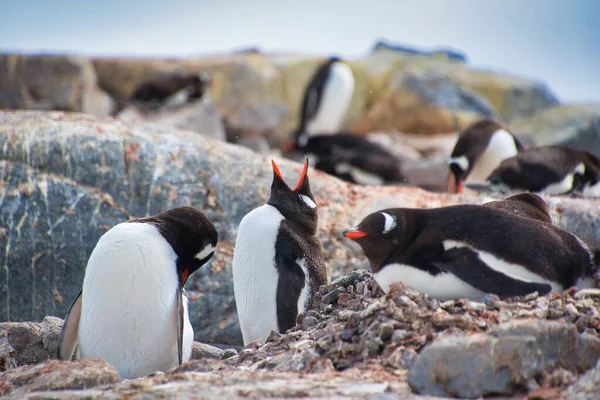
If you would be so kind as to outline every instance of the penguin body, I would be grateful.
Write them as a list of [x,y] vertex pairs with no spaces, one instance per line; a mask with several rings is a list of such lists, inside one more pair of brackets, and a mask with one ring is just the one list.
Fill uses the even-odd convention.
[[188,101],[196,100],[202,98],[203,94],[212,83],[212,81],[208,75],[204,73],[198,74],[187,74],[176,73],[168,75],[162,76],[142,82],[136,89],[131,100],[149,103],[161,103],[177,93],[185,89],[186,95]]
[[233,265],[233,282],[237,309],[244,345],[257,340],[263,342],[267,339],[271,331],[283,333],[295,325],[298,314],[305,311],[313,306],[314,296],[320,286],[326,283],[327,277],[321,245],[315,236],[317,230],[318,220],[316,203],[310,189],[307,173],[308,159],[305,159],[303,171],[298,183],[294,189],[290,189],[283,179],[275,162],[273,161],[274,178],[271,188],[271,195],[267,204],[253,210],[244,217],[240,224],[234,250]]
[[351,68],[337,57],[331,57],[319,66],[306,88],[302,103],[300,121],[299,126],[295,134],[299,142],[306,141],[311,134],[329,134],[339,131],[351,101],[354,91],[354,77]]
[[563,290],[573,286],[584,287],[595,287],[593,276],[597,268],[593,252],[576,235],[531,217],[523,217],[503,209],[479,205],[460,205],[431,209],[413,209],[399,208],[382,210],[365,217],[358,226],[344,231],[344,235],[360,245],[369,261],[376,280],[385,292],[389,291],[390,284],[402,282],[408,287],[439,299],[450,299],[463,298],[479,299],[487,293],[493,293],[501,297],[524,295],[537,291],[542,295]]
[[480,186],[489,186],[493,188],[515,190],[526,190],[534,192],[542,192],[552,195],[566,194],[573,192],[579,192],[585,197],[600,197],[600,160],[590,153],[559,145],[550,145],[530,148],[521,152],[517,155],[504,160],[487,178],[485,184],[475,183],[471,186],[476,189]]
[[493,119],[483,119],[466,128],[460,135],[449,159],[450,173],[448,183],[448,192],[461,193],[464,182],[479,181],[486,179],[493,170],[505,159],[515,155],[524,148],[518,139],[510,132],[506,126]]
[[329,135],[316,135],[310,136],[304,145],[296,144],[294,148],[301,151],[307,155],[316,168],[346,181],[358,184],[376,186],[401,182],[405,180],[403,175],[400,161],[382,146],[365,138],[349,133],[340,133]]
[[212,257],[217,241],[217,233],[211,222],[199,211],[190,207],[179,207],[148,218],[137,218],[114,226],[101,237],[89,258],[82,288],[68,312],[59,339],[58,358],[70,360],[77,344],[79,356],[101,358],[116,367],[122,379],[131,379],[147,375],[156,371],[167,371],[190,359],[193,339],[193,330],[188,317],[187,299],[183,294],[183,286],[188,277]]
[[513,213],[522,217],[535,219],[536,220],[552,224],[552,220],[549,208],[542,198],[532,193],[525,192],[510,196],[503,200],[494,201],[482,204],[485,206],[503,210]]

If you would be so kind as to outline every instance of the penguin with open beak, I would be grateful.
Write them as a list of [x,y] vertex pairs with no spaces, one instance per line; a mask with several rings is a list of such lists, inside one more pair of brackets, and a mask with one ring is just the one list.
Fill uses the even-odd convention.
[[276,163],[272,160],[273,178],[270,197],[267,203],[251,211],[243,217],[239,227],[234,250],[233,263],[233,281],[236,304],[244,345],[254,341],[264,342],[272,331],[282,333],[295,326],[298,314],[304,312],[313,307],[315,295],[321,285],[326,284],[327,276],[321,244],[316,237],[318,222],[317,206],[309,185],[308,172],[308,158],[305,159],[301,175],[295,187],[291,188],[286,184]]
[[118,224],[101,236],[88,261],[82,288],[69,308],[60,334],[57,353],[59,359],[71,360],[77,344],[80,357],[94,357],[103,359],[114,366],[122,378],[129,379],[145,376],[156,371],[167,371],[190,359],[193,339],[193,329],[189,320],[187,302],[183,288],[188,278],[213,256],[217,242],[217,231],[205,215],[197,209],[185,206],[172,209],[151,217],[137,218]]

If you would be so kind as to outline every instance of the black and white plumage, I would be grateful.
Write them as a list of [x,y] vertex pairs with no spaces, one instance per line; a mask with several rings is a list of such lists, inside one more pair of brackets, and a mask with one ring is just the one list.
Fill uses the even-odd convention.
[[472,182],[466,186],[474,189],[503,190],[527,190],[533,192],[541,192],[553,195],[572,193],[579,193],[585,197],[600,197],[600,160],[591,153],[560,145],[551,145],[528,148],[517,155],[504,160],[487,178],[485,182]]
[[401,282],[408,287],[440,299],[472,298],[479,299],[487,293],[494,293],[501,297],[523,295],[537,291],[542,294],[564,290],[573,286],[586,287],[595,287],[594,274],[597,268],[593,252],[576,235],[533,217],[524,217],[505,209],[479,205],[459,205],[432,209],[414,209],[400,208],[386,209],[368,215],[355,227],[343,232],[346,237],[355,241],[360,245],[369,261],[374,277],[386,293],[392,283]]
[[180,92],[184,91],[186,101],[194,101],[202,98],[205,92],[209,89],[212,84],[212,80],[208,74],[204,73],[197,74],[189,73],[171,73],[173,74],[160,75],[142,82],[135,90],[131,100],[146,103],[161,104],[168,101],[168,99]]
[[183,287],[188,277],[208,261],[213,255],[217,242],[217,233],[212,223],[197,209],[190,207],[178,207],[150,217],[134,219],[114,226],[101,237],[89,258],[82,287],[69,309],[60,335],[57,353],[59,359],[70,360],[78,344],[79,356],[101,358],[114,366],[122,378],[129,379],[145,376],[156,371],[167,371],[190,359],[193,339],[193,330],[188,317],[187,299],[183,293]]
[[494,169],[505,159],[515,155],[524,148],[520,142],[508,129],[504,124],[492,119],[483,119],[471,125],[461,132],[449,159],[449,165],[450,171],[448,183],[448,192],[461,193],[464,182],[484,181]]
[[251,211],[241,220],[234,250],[233,265],[233,279],[236,304],[244,345],[257,340],[263,342],[267,339],[271,331],[283,333],[295,325],[298,314],[307,310],[313,306],[314,297],[319,287],[327,282],[327,275],[321,245],[316,236],[318,221],[317,206],[309,185],[308,174],[308,159],[305,159],[304,165],[299,181],[293,189],[287,186],[275,162],[272,163],[274,173],[270,197],[266,204]]
[[307,86],[302,102],[299,126],[294,134],[296,142],[304,144],[309,136],[316,134],[329,134],[338,132],[348,109],[354,92],[354,77],[351,68],[338,57],[331,57],[318,67]]
[[366,138],[349,133],[340,133],[329,135],[311,135],[305,143],[298,143],[288,148],[293,148],[308,156],[315,168],[349,182],[365,185],[371,185],[376,186],[404,182],[405,178],[402,173],[401,161],[381,145],[371,141]]

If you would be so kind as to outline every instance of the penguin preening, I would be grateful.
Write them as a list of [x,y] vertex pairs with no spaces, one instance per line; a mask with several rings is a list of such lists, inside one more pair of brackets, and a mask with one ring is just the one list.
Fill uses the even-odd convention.
[[366,138],[349,133],[340,133],[331,135],[311,135],[304,144],[296,143],[294,149],[303,152],[309,158],[316,168],[331,175],[352,183],[376,186],[404,182],[405,178],[402,172],[401,161],[381,145],[371,141]]
[[474,205],[459,205],[432,209],[415,209],[401,208],[385,209],[368,215],[355,227],[344,231],[344,236],[359,244],[368,260],[375,279],[384,291],[388,293],[391,283],[402,282],[406,286],[440,300],[462,298],[479,299],[487,293],[493,293],[501,297],[524,295],[537,291],[542,295],[567,289],[573,286],[584,287],[595,287],[594,274],[597,268],[594,253],[576,235],[531,216],[521,216],[513,211],[492,206]]
[[319,287],[327,282],[327,275],[321,245],[316,236],[318,221],[317,206],[309,185],[308,174],[308,159],[305,159],[301,175],[296,186],[292,189],[286,184],[276,163],[272,160],[273,174],[270,197],[266,204],[251,211],[242,219],[239,227],[234,250],[233,263],[233,281],[236,304],[244,345],[257,340],[263,342],[267,339],[271,331],[282,333],[296,325],[297,315],[313,307],[314,297]]
[[502,161],[499,166],[491,172],[484,182],[471,182],[465,186],[477,190],[487,189],[500,191],[513,190],[527,190],[533,192],[541,192],[553,195],[572,193],[579,193],[584,197],[600,197],[600,160],[591,153],[560,145],[549,145],[529,148],[520,152],[516,155]]
[[304,145],[310,136],[316,134],[329,134],[338,132],[348,109],[354,92],[354,77],[351,68],[338,57],[331,57],[320,65],[309,82],[303,98],[299,126],[294,134],[296,143]]
[[193,339],[193,330],[188,317],[187,299],[182,291],[188,277],[208,261],[213,255],[217,242],[217,231],[203,213],[193,207],[178,207],[150,217],[133,219],[115,226],[101,236],[88,261],[82,288],[68,310],[59,338],[57,353],[58,359],[71,360],[77,344],[79,356],[101,358],[115,367],[123,379],[130,379],[145,376],[156,371],[167,371],[190,359]]
[[461,132],[449,159],[449,165],[450,171],[447,192],[461,193],[463,186],[466,182],[485,180],[494,169],[505,159],[515,155],[524,148],[518,139],[510,132],[506,126],[493,119],[483,119],[471,125]]

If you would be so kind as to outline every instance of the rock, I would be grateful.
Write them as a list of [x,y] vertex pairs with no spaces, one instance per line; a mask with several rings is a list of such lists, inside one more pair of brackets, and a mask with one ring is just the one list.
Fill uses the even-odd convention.
[[177,107],[163,107],[157,113],[152,113],[138,106],[132,105],[126,108],[116,116],[130,125],[149,124],[162,127],[175,129],[186,130],[198,133],[207,138],[224,141],[225,139],[225,132],[220,113],[213,102],[209,100],[200,100],[192,103]]
[[[20,366],[42,362],[56,357],[57,342],[62,326],[62,319],[49,316],[44,318],[42,322],[6,322],[0,323],[0,360],[6,356],[6,363],[15,363],[11,366]],[[0,361],[0,371],[8,368],[2,368],[2,364]],[[4,345],[2,347],[3,337],[5,338]]]
[[584,150],[589,151],[600,157],[600,104],[590,104],[586,105],[559,105],[541,111],[528,118],[521,119],[511,124],[511,128],[526,145],[533,145],[537,146],[555,144],[561,144]]
[[7,382],[13,386],[13,394],[27,392],[52,391],[56,390],[77,389],[85,389],[97,386],[121,381],[117,371],[113,366],[99,359],[82,359],[75,361],[66,361],[52,360],[34,365],[29,365],[10,370],[0,373],[0,381]]
[[566,400],[595,400],[599,398],[600,394],[600,360],[594,368],[590,370],[584,375],[573,385],[569,387],[566,393]]
[[382,130],[397,130],[403,132],[426,134],[432,134],[462,130],[476,120],[484,117],[499,118],[493,106],[485,98],[469,89],[456,84],[445,76],[428,71],[399,71],[393,76],[389,85],[387,94],[383,95],[353,126],[352,130],[357,133],[366,133]]
[[400,53],[404,54],[429,56],[439,58],[444,58],[450,61],[455,61],[463,63],[467,63],[467,58],[465,54],[457,51],[446,49],[439,49],[428,51],[422,51],[406,45],[400,44],[393,44],[384,40],[378,40],[373,47],[373,52],[384,51],[400,52]]
[[192,354],[191,359],[221,359],[225,351],[217,347],[202,343],[198,342],[193,342],[192,349]]
[[[40,320],[47,315],[62,317],[81,286],[87,260],[98,239],[107,229],[133,216],[151,215],[180,205],[191,205],[202,209],[215,225],[219,235],[217,250],[210,262],[190,277],[186,286],[190,304],[190,316],[198,342],[238,346],[242,341],[235,305],[231,275],[231,260],[238,225],[244,215],[267,200],[272,179],[272,169],[268,158],[238,146],[206,139],[195,133],[148,125],[131,126],[111,118],[98,118],[74,113],[18,111],[0,113],[0,203],[0,259],[4,268],[0,268],[0,321]],[[409,187],[381,187],[376,189],[348,184],[311,168],[310,172],[311,186],[319,207],[319,237],[328,263],[330,279],[335,279],[354,269],[368,267],[359,248],[341,236],[341,232],[372,211],[394,206],[425,208],[464,203],[481,203],[495,199],[489,196],[462,196],[432,193]],[[557,224],[571,228],[591,244],[600,247],[600,211],[594,201],[561,197],[547,198]],[[284,177],[297,177],[303,167],[298,162],[276,159]],[[356,299],[344,299],[346,308],[354,309]],[[593,326],[584,321],[581,327]]]
[[[594,365],[583,359],[580,352],[580,338],[574,325],[548,321],[532,321],[522,320],[505,323],[499,326],[489,335],[475,335],[463,337],[449,337],[441,339],[424,348],[410,370],[407,382],[416,393],[462,397],[475,397],[500,394],[513,395],[524,388],[531,386],[529,381],[545,371],[553,370],[558,367],[571,371],[584,371]],[[597,348],[593,356],[594,362],[600,357],[600,353]],[[588,352],[591,346],[585,346]]]
[[0,58],[0,100],[0,108],[14,108],[77,111],[102,116],[111,114],[114,105],[113,100],[97,86],[96,76],[91,60],[82,57],[55,55],[36,55],[2,54]]

